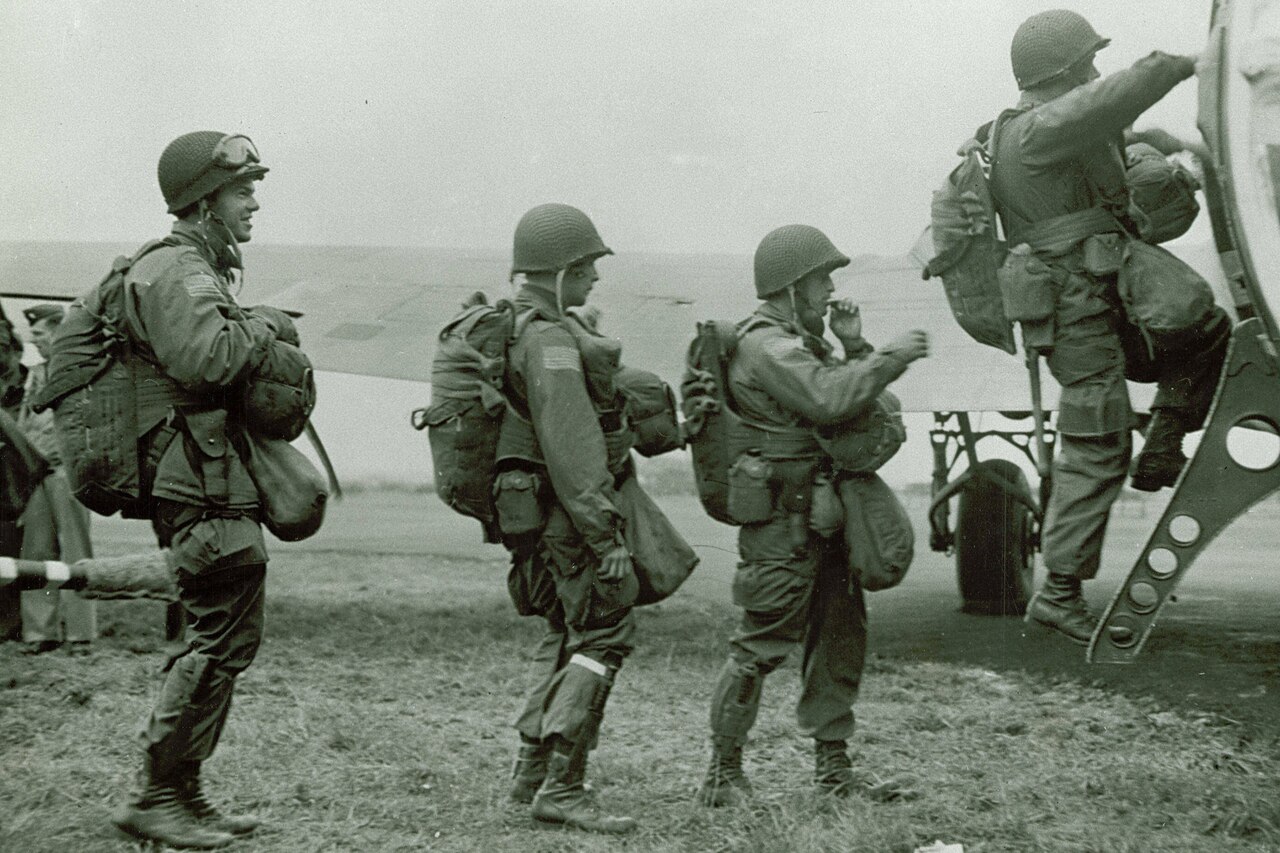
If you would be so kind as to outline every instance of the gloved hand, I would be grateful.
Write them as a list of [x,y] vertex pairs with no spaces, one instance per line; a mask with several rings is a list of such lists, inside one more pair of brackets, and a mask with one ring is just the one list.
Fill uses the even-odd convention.
[[300,346],[299,336],[292,319],[283,310],[267,305],[257,305],[246,310],[264,320],[273,328],[277,340],[295,346]]
[[905,363],[909,364],[928,355],[928,338],[927,333],[921,330],[912,330],[901,335],[882,348],[880,352]]

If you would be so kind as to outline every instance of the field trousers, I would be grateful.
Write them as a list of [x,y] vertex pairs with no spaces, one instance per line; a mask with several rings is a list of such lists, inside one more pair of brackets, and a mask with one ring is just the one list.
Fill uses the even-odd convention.
[[1044,528],[1043,557],[1048,572],[1088,580],[1097,575],[1109,512],[1123,485],[1132,454],[1131,432],[1134,422],[1125,379],[1158,383],[1152,407],[1153,417],[1175,418],[1188,431],[1202,426],[1212,401],[1230,334],[1230,321],[1219,308],[1207,323],[1170,348],[1152,347],[1125,317],[1118,301],[1115,276],[1090,276],[1084,269],[1080,250],[1062,256],[1046,259],[1053,273],[1056,293],[1054,342],[1046,363],[1061,387],[1058,422],[1059,446]]
[[842,535],[824,539],[811,535],[803,548],[792,548],[787,516],[777,512],[768,522],[741,526],[739,536],[740,561],[733,582],[733,602],[743,610],[741,624],[730,641],[730,655],[720,673],[712,697],[710,718],[713,737],[741,746],[756,719],[764,678],[781,664],[795,646],[802,646],[801,692],[796,711],[801,734],[819,740],[847,740],[854,731],[854,708],[865,660],[867,619],[862,589],[850,581],[847,550]]
[[139,737],[150,764],[152,777],[162,779],[182,771],[183,765],[208,759],[214,751],[229,713],[236,677],[251,664],[262,641],[264,626],[265,557],[256,523],[250,519],[209,516],[205,508],[159,500],[153,523],[162,547],[170,547],[176,563],[179,598],[186,616],[188,645],[168,660],[159,697]]
[[599,561],[578,535],[566,513],[558,505],[553,507],[545,529],[536,548],[514,551],[508,581],[512,599],[521,615],[540,615],[548,626],[531,662],[533,685],[513,725],[525,740],[540,742],[556,736],[574,744],[583,739],[593,745],[603,708],[617,672],[634,647],[635,619],[632,608],[638,588],[634,577],[617,583],[605,583],[597,577]]

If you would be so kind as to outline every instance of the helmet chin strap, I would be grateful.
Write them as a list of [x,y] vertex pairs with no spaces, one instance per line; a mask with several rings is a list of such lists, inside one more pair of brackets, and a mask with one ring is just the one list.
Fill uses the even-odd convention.
[[218,242],[229,251],[235,262],[234,267],[240,269],[238,290],[243,287],[243,259],[238,242],[233,231],[209,206],[206,199],[200,199],[199,204],[199,222],[201,231],[207,243],[212,243],[210,229],[215,228],[219,229],[218,235],[221,239]]
[[[788,285],[788,293],[790,298],[791,310],[794,321],[810,334],[820,337],[825,333],[825,324],[820,313],[816,311],[806,298],[801,296],[798,304],[796,292],[796,284]],[[800,309],[801,303],[808,310],[803,314]]]
[[555,282],[555,293],[557,309],[561,316],[565,316],[565,309],[563,303],[563,281],[565,276],[568,271],[568,267],[557,272]]

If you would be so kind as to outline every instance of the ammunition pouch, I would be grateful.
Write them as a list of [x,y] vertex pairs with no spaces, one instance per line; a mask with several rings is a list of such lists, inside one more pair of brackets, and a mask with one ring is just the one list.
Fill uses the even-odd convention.
[[504,543],[509,549],[518,550],[525,546],[530,546],[540,535],[546,523],[548,510],[544,476],[538,472],[522,469],[513,469],[500,472],[495,477],[493,487],[493,497],[498,526]]
[[264,438],[291,441],[301,434],[315,405],[316,392],[311,361],[296,346],[277,340],[271,343],[266,357],[254,372],[246,385],[243,403],[244,424],[251,433]]

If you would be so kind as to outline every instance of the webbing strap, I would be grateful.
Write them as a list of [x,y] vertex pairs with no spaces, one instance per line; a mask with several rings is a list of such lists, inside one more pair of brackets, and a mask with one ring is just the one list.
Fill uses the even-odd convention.
[[1104,208],[1097,206],[1030,224],[1016,234],[1010,242],[1029,244],[1034,251],[1057,253],[1065,251],[1086,238],[1098,234],[1123,231],[1123,228],[1114,215]]

